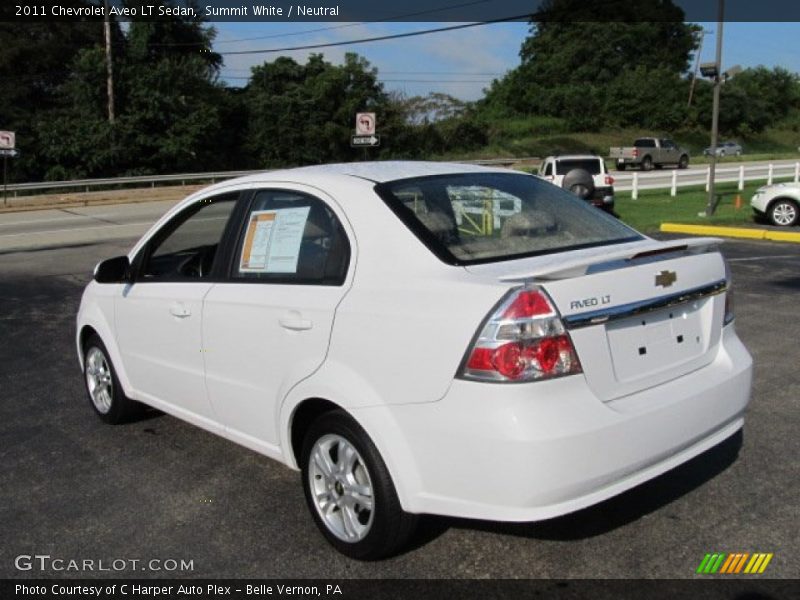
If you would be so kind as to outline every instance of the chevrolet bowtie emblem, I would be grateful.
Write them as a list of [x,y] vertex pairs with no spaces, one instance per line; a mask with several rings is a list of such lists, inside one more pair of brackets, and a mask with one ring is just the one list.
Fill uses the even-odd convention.
[[670,286],[677,281],[677,276],[676,272],[668,271],[664,270],[666,271],[662,271],[655,276],[655,285],[660,286],[665,288]]

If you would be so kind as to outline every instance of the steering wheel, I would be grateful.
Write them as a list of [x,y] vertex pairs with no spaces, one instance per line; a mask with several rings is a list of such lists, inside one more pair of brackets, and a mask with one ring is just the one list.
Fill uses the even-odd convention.
[[205,246],[192,253],[185,259],[180,264],[177,271],[182,276],[195,279],[201,279],[210,272],[216,250],[216,246]]

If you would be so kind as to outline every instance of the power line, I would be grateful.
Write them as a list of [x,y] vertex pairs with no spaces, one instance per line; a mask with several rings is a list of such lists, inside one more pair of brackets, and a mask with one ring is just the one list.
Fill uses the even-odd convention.
[[469,28],[512,21],[531,17],[527,14],[487,21],[463,24],[451,26],[411,32],[358,39],[354,40],[325,43],[291,47],[251,50],[247,50],[220,52],[217,53],[224,56],[238,55],[259,54],[314,49],[371,42],[382,41],[404,38]]
[[[357,22],[339,25],[279,34],[274,34],[244,38],[222,40],[214,41],[214,45],[237,43],[246,41],[250,41],[298,36],[328,31],[354,27],[366,24],[366,22]],[[490,0],[474,0],[474,1],[451,5],[433,9],[393,16],[379,22],[387,22],[459,8],[485,3]],[[151,46],[192,46],[205,45],[204,42],[173,42],[171,43],[162,43],[148,44]]]

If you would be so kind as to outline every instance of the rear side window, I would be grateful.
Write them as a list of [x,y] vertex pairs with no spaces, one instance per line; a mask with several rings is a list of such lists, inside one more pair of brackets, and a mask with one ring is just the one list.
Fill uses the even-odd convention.
[[634,147],[655,147],[655,139],[641,138],[643,139],[637,139],[634,143]]
[[234,256],[233,277],[237,279],[254,280],[278,283],[288,283],[330,285],[341,285],[345,279],[350,253],[350,247],[345,233],[336,215],[324,202],[312,196],[292,191],[274,190],[263,190],[256,193],[247,212],[236,252]]
[[602,173],[601,163],[601,159],[562,159],[557,162],[557,175],[564,175],[575,169],[581,169],[586,171],[592,175],[596,175]]
[[375,189],[387,204],[424,244],[444,262],[457,265],[499,261],[588,247],[627,242],[642,239],[639,234],[618,220],[587,204],[573,195],[533,176],[495,173],[471,173],[409,179],[379,184]]

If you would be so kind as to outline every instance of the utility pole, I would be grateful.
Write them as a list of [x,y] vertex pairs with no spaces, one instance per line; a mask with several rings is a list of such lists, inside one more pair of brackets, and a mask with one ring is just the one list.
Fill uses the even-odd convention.
[[716,44],[716,54],[715,58],[716,72],[714,80],[712,118],[711,141],[711,152],[709,170],[709,190],[708,201],[706,209],[706,215],[711,217],[715,208],[715,173],[717,157],[716,153],[718,141],[718,129],[720,94],[720,89],[722,74],[722,70],[721,66],[722,60],[723,27],[724,21],[724,0],[718,0],[718,22]]
[[104,0],[104,28],[105,46],[107,73],[108,118],[109,123],[113,124],[115,120],[114,91],[113,70],[113,63],[111,25],[108,0]]

